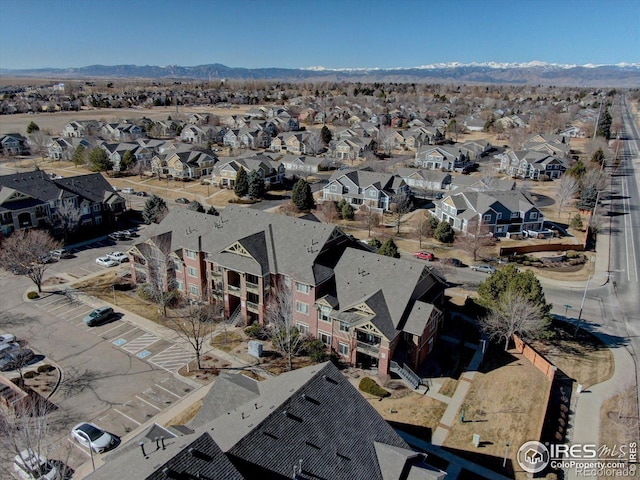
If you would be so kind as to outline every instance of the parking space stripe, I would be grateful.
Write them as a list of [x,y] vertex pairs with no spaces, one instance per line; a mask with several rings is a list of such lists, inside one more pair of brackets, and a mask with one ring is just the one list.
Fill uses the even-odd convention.
[[127,415],[115,408],[113,408],[113,410],[129,420],[133,422],[139,426],[141,425],[141,423]]
[[91,453],[87,450],[86,450],[78,443],[68,438],[67,440],[73,445],[75,446],[88,457],[92,456],[91,455]]
[[158,387],[171,395],[175,396],[176,398],[181,399],[182,397],[175,393],[165,388],[158,384],[154,384]]
[[145,403],[155,409],[159,411],[162,411],[162,409],[145,400],[137,395],[135,395],[136,398],[141,401]]
[[126,324],[123,322],[103,332],[101,332],[101,335],[104,335],[111,331],[121,327]]

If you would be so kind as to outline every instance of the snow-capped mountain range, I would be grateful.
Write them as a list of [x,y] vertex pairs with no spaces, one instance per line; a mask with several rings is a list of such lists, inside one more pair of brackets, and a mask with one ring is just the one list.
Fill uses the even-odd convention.
[[497,84],[527,84],[565,86],[604,87],[640,87],[640,63],[622,63],[614,65],[569,65],[532,61],[522,63],[474,62],[465,64],[457,62],[428,64],[415,67],[381,68],[328,68],[320,66],[313,66],[295,69],[291,68],[238,68],[217,64],[211,64],[185,67],[176,65],[158,66],[117,65],[113,66],[95,65],[79,68],[55,69],[51,68],[20,70],[0,69],[0,76],[40,77],[65,79],[76,78],[138,78],[182,80],[247,79],[277,80],[295,82],[299,81],[372,82]]

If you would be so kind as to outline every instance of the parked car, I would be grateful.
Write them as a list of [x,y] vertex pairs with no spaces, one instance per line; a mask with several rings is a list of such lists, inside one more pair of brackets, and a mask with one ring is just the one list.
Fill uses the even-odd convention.
[[113,251],[115,252],[111,252],[107,253],[106,257],[110,259],[119,263],[128,262],[129,260],[128,256],[122,252],[118,251]]
[[106,307],[106,306],[94,310],[87,315],[82,321],[88,326],[94,326],[102,323],[111,318],[115,313],[112,307]]
[[142,197],[146,197],[148,196],[147,192],[143,191],[140,191],[136,193],[137,196]]
[[72,255],[70,252],[64,249],[58,249],[50,251],[50,254],[53,258],[62,259],[70,258]]
[[442,192],[438,192],[437,194],[436,192],[435,199],[438,200],[439,200],[443,198],[444,194]]
[[13,342],[11,343],[5,343],[1,345],[0,346],[0,356],[5,356],[11,352],[18,350],[22,347],[17,342]]
[[443,263],[447,265],[451,265],[455,267],[462,267],[464,266],[463,262],[456,258],[446,258],[442,260]]
[[129,194],[134,194],[135,192],[134,188],[128,187],[121,189],[122,193]]
[[15,473],[20,479],[27,480],[59,480],[62,478],[58,467],[52,462],[46,459],[44,456],[37,454],[31,449],[27,449],[22,451],[14,457],[13,469]]
[[189,204],[190,202],[191,201],[186,198],[182,197],[175,199],[176,204],[177,203],[184,204]]
[[105,257],[98,257],[96,260],[96,264],[97,264],[104,267],[113,267],[119,265],[119,263],[113,260],[108,257],[104,256]]
[[15,335],[8,333],[2,333],[4,334],[0,334],[0,345],[11,343],[15,342],[16,338]]
[[12,370],[24,365],[33,359],[34,355],[33,351],[29,349],[20,349],[16,350],[13,350],[5,355],[0,360],[0,371],[5,371]]
[[412,255],[416,258],[431,261],[433,261],[435,257],[433,253],[432,252],[424,251],[419,251],[421,252],[416,252]]
[[124,240],[128,240],[129,238],[129,232],[127,231],[118,231],[110,234],[108,236],[111,240],[115,241]]
[[485,273],[492,274],[496,272],[496,268],[490,265],[474,265],[470,267],[470,268],[475,271],[483,272]]
[[102,453],[114,447],[117,441],[114,436],[91,423],[80,423],[72,428],[71,435],[75,440],[86,448],[90,448],[97,453]]

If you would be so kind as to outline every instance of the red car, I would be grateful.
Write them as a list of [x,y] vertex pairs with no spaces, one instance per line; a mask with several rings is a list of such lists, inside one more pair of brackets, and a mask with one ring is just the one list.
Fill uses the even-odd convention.
[[425,251],[420,251],[422,252],[416,252],[413,254],[415,258],[431,261],[433,261],[435,257],[433,253]]

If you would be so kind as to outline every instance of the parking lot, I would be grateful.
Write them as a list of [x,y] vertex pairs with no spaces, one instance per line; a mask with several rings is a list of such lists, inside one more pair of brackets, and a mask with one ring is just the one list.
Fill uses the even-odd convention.
[[[175,341],[140,327],[125,313],[121,312],[113,319],[99,326],[87,327],[82,319],[94,308],[59,294],[43,294],[39,301],[23,302],[23,294],[32,284],[28,279],[0,270],[0,330],[12,333],[28,347],[38,354],[44,355],[44,362],[58,365],[62,373],[60,386],[50,399],[59,409],[62,419],[56,422],[53,458],[68,458],[61,450],[71,448],[74,453],[68,462],[73,469],[88,459],[88,451],[70,439],[69,433],[72,426],[83,421],[89,421],[120,437],[146,422],[178,401],[197,387],[175,375],[176,370],[194,357],[192,351]],[[125,251],[135,242],[135,238],[123,242],[104,239],[74,248],[72,258],[62,259],[50,265],[44,278],[59,275],[78,279],[107,269],[96,264],[95,259],[111,251]],[[126,271],[125,265],[113,268]]]

